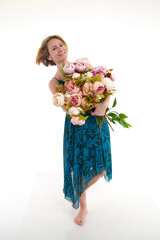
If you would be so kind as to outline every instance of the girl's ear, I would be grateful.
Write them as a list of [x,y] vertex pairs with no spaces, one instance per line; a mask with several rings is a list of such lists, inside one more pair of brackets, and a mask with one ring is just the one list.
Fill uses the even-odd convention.
[[48,60],[52,60],[52,59],[49,55],[47,58]]

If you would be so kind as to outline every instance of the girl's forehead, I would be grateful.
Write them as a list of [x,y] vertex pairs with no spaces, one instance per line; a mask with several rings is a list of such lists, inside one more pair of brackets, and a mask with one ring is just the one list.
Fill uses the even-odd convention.
[[53,38],[54,39],[52,39],[47,43],[52,44],[56,44],[61,43],[61,40]]
[[59,39],[52,38],[54,39],[50,39],[47,44],[48,49],[50,49],[54,46],[58,46],[61,42],[62,43]]

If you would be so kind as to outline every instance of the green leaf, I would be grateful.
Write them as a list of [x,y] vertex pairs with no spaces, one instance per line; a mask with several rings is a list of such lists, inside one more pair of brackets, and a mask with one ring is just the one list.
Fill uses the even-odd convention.
[[101,78],[101,74],[97,74],[97,76],[90,78],[90,80],[93,84],[95,81],[101,81],[100,78]]
[[[86,81],[87,80],[78,79],[76,80],[75,81],[75,85],[78,87],[80,87],[84,85]],[[73,79],[72,78],[72,80],[73,80]]]
[[116,124],[114,120],[113,119],[108,117],[108,118],[112,123]]
[[96,121],[99,126],[100,126],[102,120],[101,116],[96,116]]
[[105,112],[106,114],[109,109],[108,106]]
[[85,114],[85,110],[82,110],[81,113],[84,114]]
[[117,115],[116,117],[113,117],[113,120],[118,121],[119,123],[120,119]]
[[100,97],[104,98],[104,93],[103,95],[101,92]]
[[63,80],[65,81],[69,81],[74,80],[72,78],[67,76],[68,77]]
[[126,128],[126,125],[124,121],[120,119],[119,123],[125,128]]
[[131,125],[126,122],[125,122],[128,127],[133,127]]
[[116,106],[117,102],[115,97],[112,107],[112,108]]
[[92,104],[90,103],[94,104],[94,95],[90,94],[89,94],[85,97],[84,97],[88,105]]
[[119,116],[121,119],[128,118],[125,114],[121,113],[120,112]]
[[113,94],[110,90],[107,94],[108,95],[113,95],[114,93]]
[[112,113],[107,114],[112,117],[117,117],[117,115],[116,114],[111,112]]
[[73,106],[69,103],[66,105],[66,108],[67,110],[71,107]]
[[90,116],[83,116],[80,114],[76,116],[80,117],[78,118],[84,120],[85,120]]

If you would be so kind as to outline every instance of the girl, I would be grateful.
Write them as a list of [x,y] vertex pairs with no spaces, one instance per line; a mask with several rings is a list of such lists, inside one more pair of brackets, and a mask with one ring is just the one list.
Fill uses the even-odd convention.
[[[76,125],[72,123],[70,118],[67,117],[68,109],[67,111],[64,105],[62,108],[66,113],[64,128],[63,147],[64,180],[64,184],[63,191],[65,199],[71,202],[74,209],[80,208],[78,213],[74,220],[75,223],[81,226],[84,224],[86,213],[87,215],[86,190],[97,181],[102,176],[108,183],[112,178],[112,162],[110,140],[110,136],[109,127],[106,119],[103,119],[102,127],[100,129],[96,121],[96,116],[104,116],[105,111],[109,104],[110,96],[108,96],[104,102],[98,104],[98,107],[92,106],[85,114],[85,116],[89,116],[83,125],[82,125],[81,121],[76,123]],[[68,47],[63,38],[58,35],[52,35],[43,40],[37,54],[36,60],[36,64],[42,63],[46,66],[52,65],[57,67],[57,71],[54,77],[49,82],[49,88],[52,94],[56,93],[56,83],[64,84],[65,77],[60,73],[63,66],[63,62],[70,63],[67,59],[68,53]],[[93,66],[89,64],[89,68],[93,70]]]

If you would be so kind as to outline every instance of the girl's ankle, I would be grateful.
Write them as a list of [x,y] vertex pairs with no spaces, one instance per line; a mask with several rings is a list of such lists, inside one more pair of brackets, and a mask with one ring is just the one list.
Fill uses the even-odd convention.
[[80,203],[80,208],[83,209],[87,209],[87,204],[85,203]]

